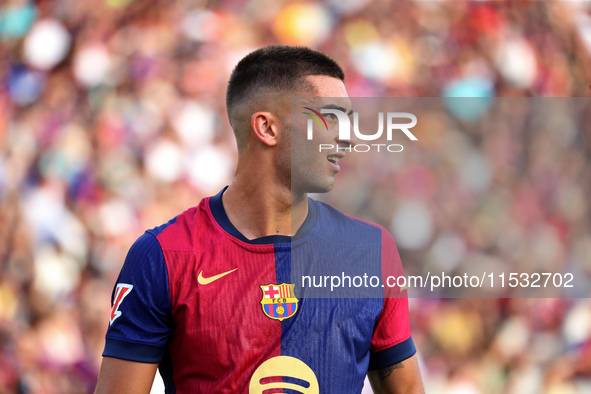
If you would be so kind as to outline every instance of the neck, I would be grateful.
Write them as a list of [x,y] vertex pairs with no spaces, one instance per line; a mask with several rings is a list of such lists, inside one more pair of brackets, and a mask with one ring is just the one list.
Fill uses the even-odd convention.
[[307,194],[294,195],[289,186],[282,185],[269,181],[270,178],[262,176],[247,176],[238,172],[232,182],[223,194],[222,201],[228,218],[237,230],[241,232],[247,239],[253,239],[271,235],[283,235],[294,236],[303,224],[308,214]]

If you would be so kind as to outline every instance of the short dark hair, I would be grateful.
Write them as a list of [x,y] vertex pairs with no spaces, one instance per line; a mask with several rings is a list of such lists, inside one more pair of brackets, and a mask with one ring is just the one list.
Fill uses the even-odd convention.
[[335,61],[323,53],[304,47],[275,45],[256,50],[244,57],[235,67],[230,77],[226,95],[226,104],[228,115],[231,121],[233,109],[242,101],[263,90],[268,89],[280,91],[289,91],[298,88],[306,88],[304,78],[310,75],[324,75],[334,77],[344,81],[345,77],[342,69]]

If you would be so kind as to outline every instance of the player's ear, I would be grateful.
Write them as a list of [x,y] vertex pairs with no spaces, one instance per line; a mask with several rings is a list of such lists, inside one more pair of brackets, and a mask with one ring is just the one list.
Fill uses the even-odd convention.
[[251,118],[251,127],[256,137],[264,144],[268,146],[274,146],[278,144],[278,125],[279,127],[278,119],[270,112],[260,111],[253,114]]

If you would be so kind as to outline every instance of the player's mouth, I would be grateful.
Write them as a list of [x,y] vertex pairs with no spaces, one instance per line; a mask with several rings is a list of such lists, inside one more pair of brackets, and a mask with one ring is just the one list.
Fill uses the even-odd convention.
[[327,156],[327,159],[330,164],[337,172],[340,171],[339,161],[345,156],[343,153],[335,153]]

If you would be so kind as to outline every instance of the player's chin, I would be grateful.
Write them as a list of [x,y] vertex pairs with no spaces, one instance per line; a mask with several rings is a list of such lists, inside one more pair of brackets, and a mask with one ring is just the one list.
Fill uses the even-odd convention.
[[334,188],[335,182],[334,176],[328,176],[320,182],[316,182],[310,189],[312,190],[307,193],[325,193],[330,191]]
[[324,193],[328,192],[332,190],[334,186],[334,177],[327,177],[326,179],[318,180],[311,182],[306,182],[298,183],[292,182],[292,190],[298,194],[311,193]]
[[335,179],[334,177],[330,177],[330,180],[328,181],[324,192],[328,192],[332,190],[334,187],[335,183]]

